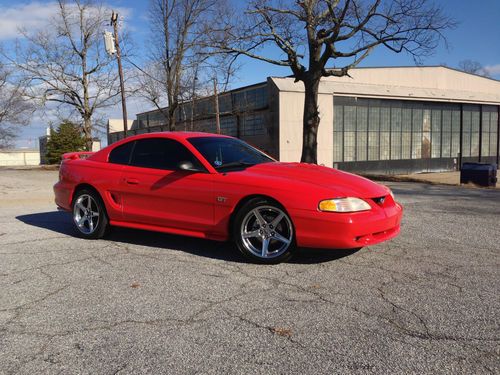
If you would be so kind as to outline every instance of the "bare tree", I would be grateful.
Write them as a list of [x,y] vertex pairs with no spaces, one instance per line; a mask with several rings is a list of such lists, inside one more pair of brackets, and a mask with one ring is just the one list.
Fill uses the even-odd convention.
[[[224,9],[224,2],[220,0],[151,0],[150,15],[149,14],[152,36],[152,42],[150,47],[149,64],[143,69],[142,90],[142,96],[151,102],[165,117],[169,130],[176,130],[176,112],[181,101],[191,100],[196,95],[197,85],[201,84],[207,70],[212,73],[215,59],[213,54],[207,52],[206,45],[207,34],[211,29],[210,25],[214,23],[214,17],[220,13],[220,9]],[[233,72],[233,66],[226,68],[226,72]]]
[[25,40],[16,50],[16,56],[10,59],[30,82],[32,88],[29,95],[44,102],[54,102],[64,109],[76,113],[81,120],[82,130],[85,136],[87,149],[91,149],[94,126],[93,115],[100,109],[116,104],[120,92],[114,60],[106,55],[102,40],[102,34],[105,26],[109,21],[111,11],[99,3],[88,0],[74,0],[70,2],[59,0],[57,13],[51,21],[50,25],[42,30],[33,31],[21,30]]
[[[213,42],[219,50],[238,56],[242,55],[273,64],[290,68],[296,81],[303,82],[305,90],[303,125],[303,145],[301,162],[317,163],[317,135],[320,119],[318,108],[318,86],[321,78],[331,76],[348,76],[350,69],[356,66],[367,57],[374,48],[382,46],[395,53],[408,52],[417,62],[420,57],[429,55],[443,37],[442,32],[455,24],[452,20],[444,15],[442,10],[429,0],[255,0],[250,2],[243,16],[221,21],[217,38]],[[269,49],[262,51],[265,46],[275,47],[278,51],[279,57],[273,57]],[[326,65],[332,60],[336,63],[330,70]]]
[[7,68],[4,64],[0,63],[0,148],[7,148],[12,146],[12,141],[17,137],[19,126],[27,125],[35,108],[32,102],[28,101],[25,95],[25,88],[22,82],[15,77],[12,70]]
[[464,60],[460,61],[458,65],[459,69],[465,72],[473,74],[479,75],[490,78],[491,77],[489,73],[484,67],[482,64],[477,61],[466,59],[468,60]]

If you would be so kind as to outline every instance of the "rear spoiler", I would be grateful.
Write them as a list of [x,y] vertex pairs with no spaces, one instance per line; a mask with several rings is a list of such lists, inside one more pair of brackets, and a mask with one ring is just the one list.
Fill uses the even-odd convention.
[[66,153],[62,155],[62,160],[69,160],[82,159],[86,159],[93,154],[95,153],[93,152],[69,152],[71,153]]

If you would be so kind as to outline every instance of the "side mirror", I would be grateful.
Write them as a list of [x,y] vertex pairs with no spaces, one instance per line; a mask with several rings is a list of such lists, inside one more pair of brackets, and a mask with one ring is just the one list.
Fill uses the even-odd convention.
[[181,161],[178,165],[178,169],[187,171],[196,172],[203,172],[203,170],[198,167],[195,167],[193,163],[189,161]]

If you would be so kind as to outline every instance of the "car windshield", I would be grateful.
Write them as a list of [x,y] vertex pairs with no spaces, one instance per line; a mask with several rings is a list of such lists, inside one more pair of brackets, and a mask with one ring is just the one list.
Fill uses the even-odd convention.
[[203,156],[216,170],[223,170],[243,168],[254,165],[264,163],[273,162],[274,160],[242,141],[234,138],[214,137],[197,137],[188,139],[188,140]]

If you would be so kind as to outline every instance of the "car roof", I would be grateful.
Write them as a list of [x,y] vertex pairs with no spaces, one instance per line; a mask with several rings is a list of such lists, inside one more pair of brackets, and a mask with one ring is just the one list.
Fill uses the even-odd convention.
[[141,139],[156,138],[166,138],[180,140],[185,140],[191,138],[211,137],[218,138],[234,138],[229,136],[225,135],[202,132],[173,131],[172,131],[166,131],[162,132],[157,132],[145,133],[128,137],[115,142],[111,144],[90,156],[88,159],[95,161],[103,162],[106,161],[109,154],[113,149],[125,143],[132,141]]
[[174,131],[165,131],[161,132],[157,132],[145,133],[138,135],[127,137],[126,140],[128,141],[136,139],[164,137],[174,139],[184,139],[202,137],[214,137],[231,138],[230,136],[218,134],[203,132]]

